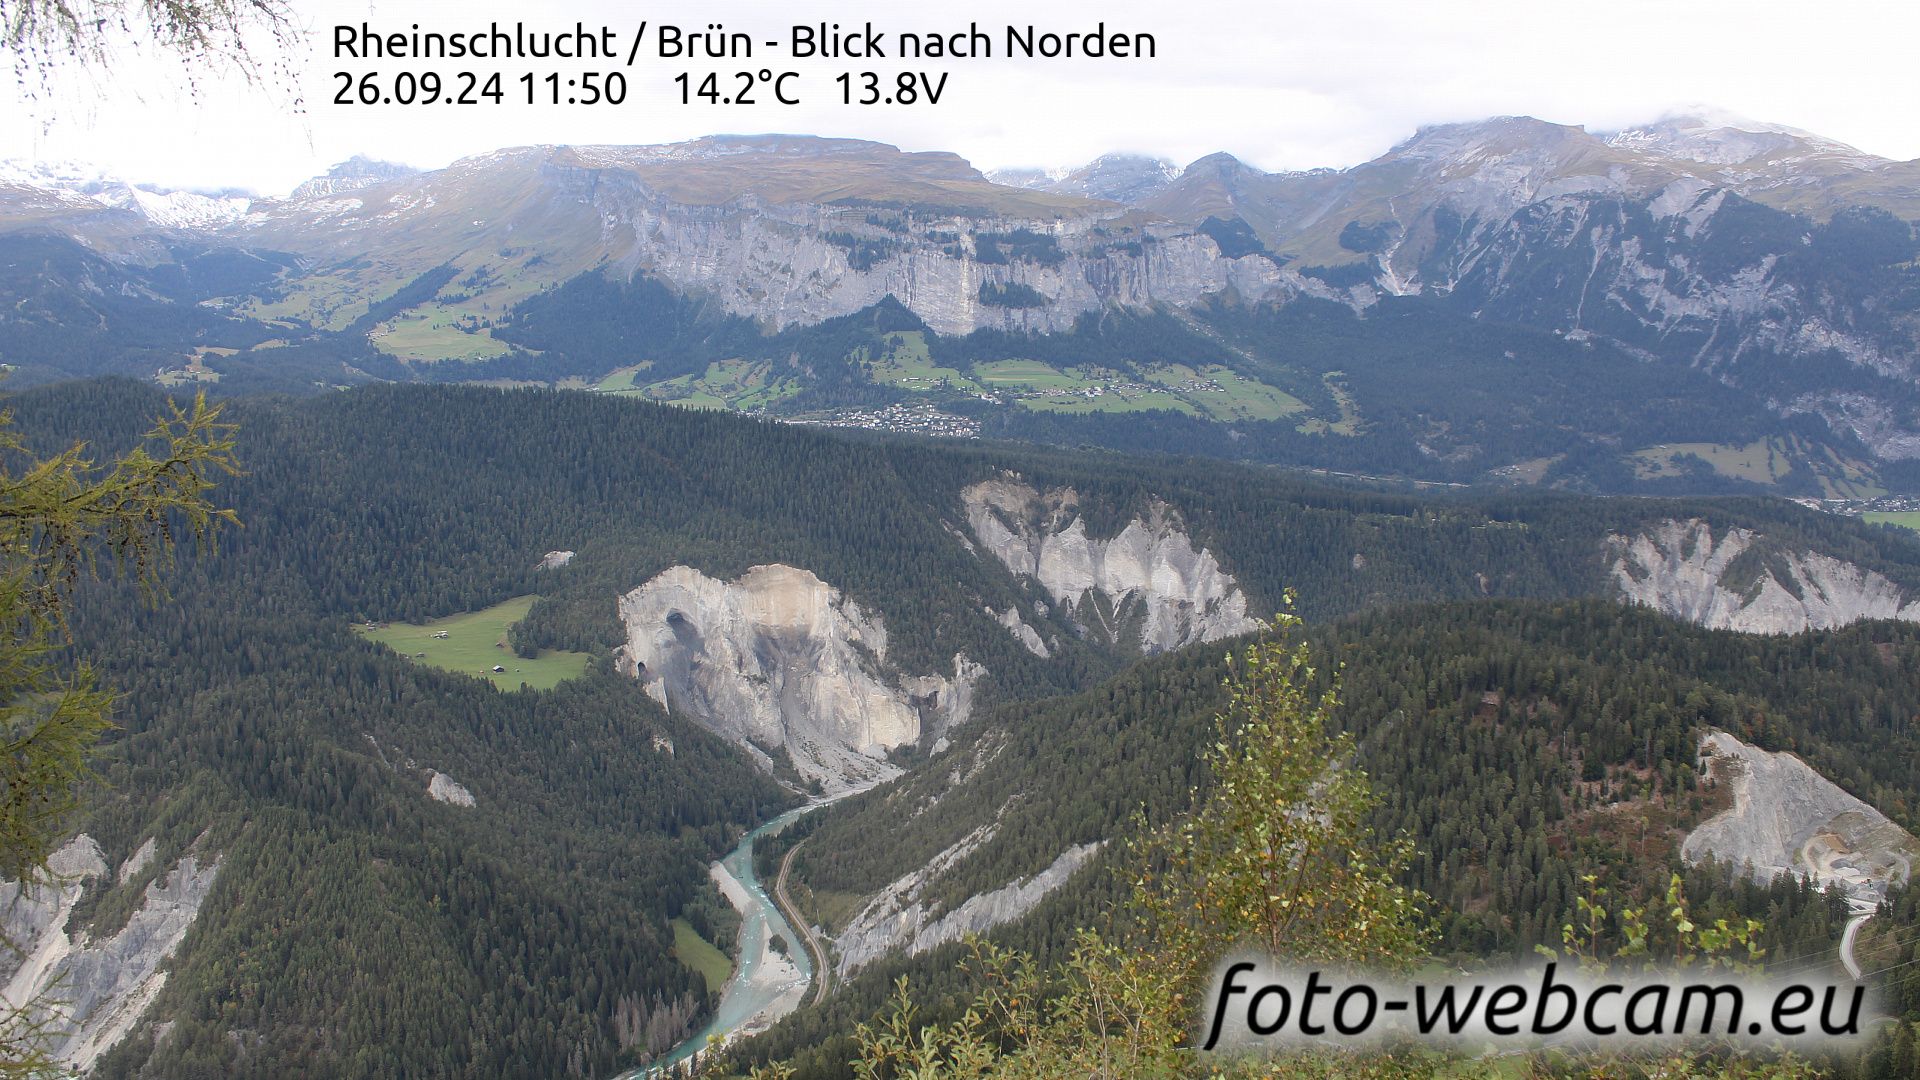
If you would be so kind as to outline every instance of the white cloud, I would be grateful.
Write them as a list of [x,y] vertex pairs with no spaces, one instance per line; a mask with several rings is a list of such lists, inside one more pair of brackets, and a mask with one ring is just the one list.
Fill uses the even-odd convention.
[[[1814,131],[1892,158],[1920,158],[1920,126],[1911,122],[1920,73],[1905,51],[1920,37],[1920,14],[1908,3],[1862,2],[1841,6],[1718,0],[1631,0],[1602,7],[1533,0],[1186,3],[980,0],[943,9],[854,0],[652,4],[410,0],[293,0],[314,36],[297,63],[306,112],[290,114],[287,98],[222,79],[204,81],[197,101],[167,88],[179,68],[172,58],[128,51],[104,80],[68,77],[48,105],[29,111],[0,87],[0,156],[98,161],[133,179],[182,186],[244,186],[276,193],[354,152],[430,167],[500,146],[532,143],[661,142],[726,131],[793,131],[877,139],[912,149],[953,149],[981,166],[1073,164],[1117,148],[1188,160],[1222,149],[1266,169],[1349,165],[1376,155],[1423,124],[1517,113],[1599,129],[1626,126],[1698,102]],[[797,62],[760,44],[751,62],[695,62],[694,69],[799,69],[808,102],[799,107],[680,105],[671,78],[681,63],[652,60],[627,73],[631,93],[625,106],[338,106],[333,71],[421,65],[333,61],[332,24],[367,20],[378,28],[444,30],[518,21],[546,29],[607,22],[623,30],[640,17],[698,27],[715,20],[765,42],[798,21],[874,22],[883,32],[957,30],[978,21],[1001,51],[1007,24],[1153,33],[1159,56],[1142,61]],[[939,106],[861,108],[839,105],[833,73],[867,68],[890,73],[910,66],[952,73]],[[511,76],[543,62],[509,64]],[[468,65],[438,60],[445,73]]]

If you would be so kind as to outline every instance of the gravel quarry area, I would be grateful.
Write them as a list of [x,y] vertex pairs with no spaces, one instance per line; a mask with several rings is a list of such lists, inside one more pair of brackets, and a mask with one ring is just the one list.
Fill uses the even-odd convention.
[[1691,865],[1710,860],[1744,866],[1755,879],[1768,880],[1783,874],[1811,876],[1819,886],[1837,885],[1852,899],[1878,904],[1891,884],[1907,882],[1920,842],[1875,809],[1832,783],[1795,755],[1764,751],[1717,730],[1703,738],[1701,748],[1703,763],[1717,782],[1731,785],[1734,805],[1695,828],[1682,845],[1682,858]]

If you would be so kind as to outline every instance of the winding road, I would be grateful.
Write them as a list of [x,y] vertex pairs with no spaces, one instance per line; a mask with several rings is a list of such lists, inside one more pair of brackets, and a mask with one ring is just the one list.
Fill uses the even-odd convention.
[[1856,981],[1861,980],[1862,972],[1853,953],[1854,943],[1860,928],[1877,910],[1877,906],[1866,900],[1851,897],[1849,904],[1852,911],[1852,916],[1845,926],[1839,952],[1841,962],[1851,977]]
[[816,977],[813,995],[813,1005],[824,1001],[831,979],[831,969],[824,946],[818,939],[809,920],[805,919],[790,898],[787,888],[789,871],[796,854],[806,839],[802,839],[791,848],[782,859],[775,885],[775,899],[790,925],[797,928],[804,937],[806,947],[813,960]]

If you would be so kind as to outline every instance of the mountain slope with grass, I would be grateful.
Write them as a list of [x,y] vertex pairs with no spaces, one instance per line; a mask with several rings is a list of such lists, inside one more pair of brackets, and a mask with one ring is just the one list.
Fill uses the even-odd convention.
[[[1915,165],[1885,161],[1804,132],[1725,118],[1673,118],[1614,133],[1508,117],[1424,129],[1377,159],[1345,169],[1269,175],[1221,154],[1184,167],[1114,156],[1073,172],[988,178],[954,155],[803,136],[717,136],[669,146],[510,148],[423,173],[351,163],[284,199],[258,199],[218,212],[91,178],[19,174],[0,184],[0,294],[11,339],[0,356],[24,381],[118,372],[233,391],[313,391],[372,381],[538,383],[825,423],[882,426],[888,406],[926,406],[940,414],[926,429],[1055,444],[1190,454],[1431,481],[1657,493],[1752,492],[1853,499],[1919,484]],[[85,350],[45,329],[86,324]]]

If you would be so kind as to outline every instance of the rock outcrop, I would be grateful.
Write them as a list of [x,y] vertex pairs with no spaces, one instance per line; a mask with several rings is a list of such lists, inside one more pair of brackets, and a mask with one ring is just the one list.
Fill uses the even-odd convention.
[[671,568],[619,599],[619,613],[628,635],[618,660],[623,670],[641,679],[651,697],[741,745],[770,767],[770,754],[785,751],[800,774],[832,791],[884,779],[899,771],[885,760],[887,751],[965,721],[971,707],[973,684],[985,670],[962,655],[955,656],[952,678],[935,675],[901,677],[888,666],[885,623],[808,571],[778,564],[754,567],[735,582],[721,582],[684,565]]
[[156,853],[156,840],[150,837],[122,863],[115,875],[115,883],[124,883],[150,864]]
[[938,740],[951,729],[963,725],[971,716],[974,704],[974,690],[980,679],[987,674],[987,669],[962,653],[955,655],[952,677],[932,676],[902,677],[898,684],[908,695],[923,719],[922,740]]
[[1920,620],[1920,603],[1884,575],[1814,552],[1768,552],[1757,534],[1743,528],[1728,529],[1717,539],[1707,521],[1671,519],[1633,536],[1610,535],[1606,544],[1612,577],[1624,599],[1701,626],[1760,633],[1786,633],[1839,627],[1864,619]]
[[[929,236],[954,229],[969,237],[994,234],[998,222],[990,218],[943,218],[899,232],[876,228],[837,207],[799,206],[689,207],[652,199],[608,202],[611,186],[602,179],[591,187],[609,218],[626,218],[633,233],[627,267],[671,283],[679,290],[712,297],[728,311],[778,326],[808,325],[861,310],[891,295],[940,334],[960,335],[984,328],[1045,332],[1068,331],[1083,314],[1110,306],[1190,305],[1209,295],[1228,290],[1263,299],[1284,300],[1309,291],[1331,292],[1263,257],[1223,258],[1214,240],[1181,226],[1153,226],[1137,255],[1116,250],[1096,232],[1110,224],[1099,216],[1063,223],[1020,222],[1021,227],[1039,226],[1056,239],[1062,258],[1044,263],[984,261]],[[1015,308],[981,301],[982,289],[1010,285],[1032,289],[1046,299],[1041,306]],[[894,252],[871,265],[853,263],[847,249],[823,239],[830,233],[844,233]]]
[[428,795],[435,800],[462,807],[471,807],[475,805],[475,799],[469,790],[446,774],[433,770],[429,770]]
[[[50,880],[26,884],[0,882],[0,915],[6,936],[20,951],[0,954],[0,977],[6,980],[2,994],[12,1006],[29,1005],[30,1011],[48,1020],[53,1056],[83,1071],[127,1034],[163,988],[168,974],[160,966],[173,956],[194,921],[217,876],[218,862],[190,853],[148,885],[142,905],[116,934],[99,940],[84,932],[70,939],[67,927],[68,917],[89,888],[104,887],[109,869],[99,846],[84,833],[57,851],[49,862]],[[152,855],[150,841],[123,864],[123,873],[137,872]]]
[[961,494],[968,523],[979,544],[1019,576],[1036,580],[1084,632],[1111,643],[1134,645],[1149,654],[1258,629],[1259,622],[1247,615],[1247,598],[1209,550],[1195,548],[1175,510],[1158,501],[1109,539],[1092,538],[1078,512],[1078,495],[1069,488],[1042,493],[1010,476],[975,483]]
[[1852,898],[1878,903],[1890,885],[1906,883],[1920,842],[1872,807],[1839,788],[1794,755],[1764,751],[1744,743],[1725,732],[1712,732],[1702,740],[1701,751],[1715,779],[1732,787],[1733,806],[1698,826],[1682,843],[1682,858],[1692,865],[1709,859],[1745,868],[1757,881],[1769,881],[1780,875],[1809,876],[1820,886],[1838,886]]
[[1048,645],[1033,628],[1022,619],[1017,608],[1011,606],[1007,611],[996,616],[996,620],[1013,635],[1024,646],[1038,658],[1047,659],[1052,656]]
[[926,867],[903,876],[874,896],[834,941],[838,974],[844,978],[889,952],[920,953],[1018,919],[1092,860],[1103,845],[1097,842],[1069,847],[1041,872],[991,891],[974,895],[949,911],[936,914],[923,896],[931,882],[993,836],[994,826],[983,826],[936,856]]

